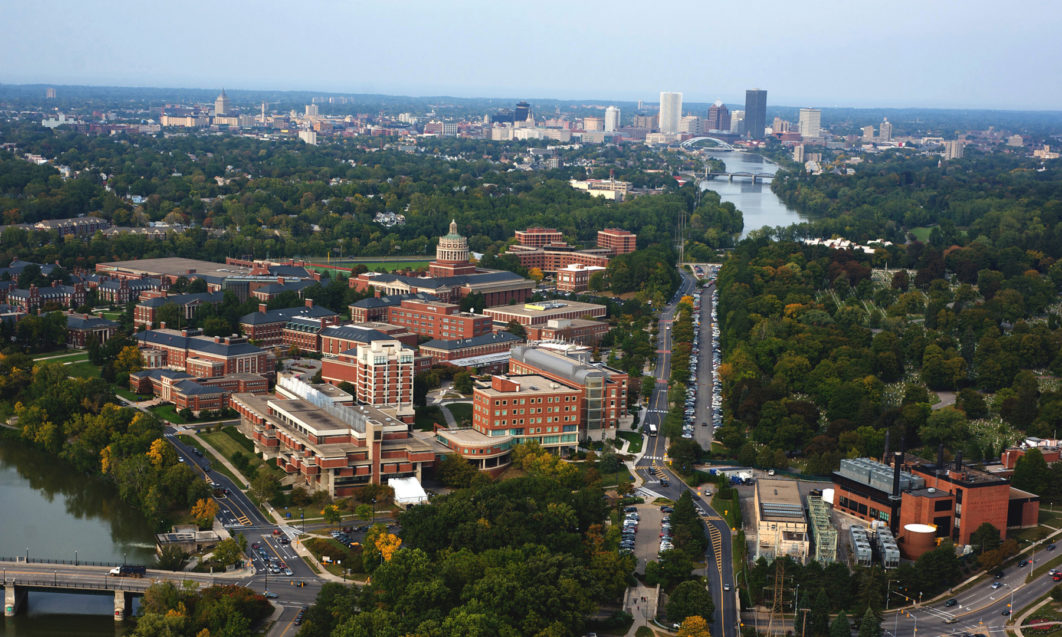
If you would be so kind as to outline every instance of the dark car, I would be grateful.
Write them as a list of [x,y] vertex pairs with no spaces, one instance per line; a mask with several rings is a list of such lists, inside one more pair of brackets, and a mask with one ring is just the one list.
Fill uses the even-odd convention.
[[1055,544],[1051,544],[1046,547],[1046,550],[1051,551],[1055,550],[1056,547]]
[[957,600],[953,598],[946,601],[945,606],[948,607],[952,607],[957,605]]
[[1007,616],[1011,615],[1011,611],[1008,607],[1008,609],[1004,609],[1001,613],[1002,616]]
[[1029,561],[1025,559],[1023,559],[1018,563],[1018,567],[1024,567],[1028,565]]
[[994,578],[998,580],[998,579],[1002,579],[1005,575],[1005,572],[1001,570],[994,572]]

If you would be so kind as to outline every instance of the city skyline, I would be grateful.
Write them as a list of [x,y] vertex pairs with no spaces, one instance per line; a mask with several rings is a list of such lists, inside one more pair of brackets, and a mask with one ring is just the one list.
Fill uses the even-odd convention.
[[[471,0],[454,7],[414,1],[403,13],[384,5],[350,6],[311,1],[307,16],[327,14],[328,19],[294,22],[278,18],[285,6],[267,2],[254,12],[192,0],[184,11],[162,15],[161,9],[121,0],[101,11],[97,5],[48,1],[10,5],[0,29],[0,57],[8,62],[0,76],[3,83],[298,90],[423,96],[486,97],[520,95],[533,99],[650,100],[664,87],[683,93],[686,102],[738,102],[748,86],[769,86],[773,103],[793,105],[1053,110],[1062,104],[1062,86],[1038,79],[1052,76],[1048,64],[1062,52],[1062,46],[1054,36],[1060,13],[1050,3],[1027,0],[987,22],[980,18],[992,8],[986,3],[898,3],[889,7],[896,23],[882,27],[877,10],[831,1],[788,15],[786,5],[771,3],[760,15],[786,17],[760,20],[753,30],[735,27],[745,20],[737,4],[712,7],[711,27],[702,39],[693,28],[683,32],[638,20],[600,22],[593,16],[637,7],[632,3],[595,3],[579,14],[590,18],[564,18],[562,3],[546,2],[531,20],[519,6],[491,5]],[[469,28],[467,18],[490,9],[492,24],[523,24],[523,37],[544,43],[535,56],[482,55],[512,47],[509,29]],[[704,68],[678,63],[730,51],[727,64]],[[673,14],[691,15],[694,26],[703,6],[676,2]],[[574,71],[573,60],[581,60],[600,71],[588,76]],[[797,57],[815,61],[790,68],[782,63]]]

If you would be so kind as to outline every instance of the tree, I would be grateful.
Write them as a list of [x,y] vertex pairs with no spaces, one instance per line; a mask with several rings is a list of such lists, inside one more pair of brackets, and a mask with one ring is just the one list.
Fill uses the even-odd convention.
[[156,567],[162,570],[179,571],[183,569],[187,562],[189,555],[175,545],[167,545],[161,550],[156,558]]
[[690,616],[683,621],[677,633],[677,637],[711,637],[708,623],[702,616]]
[[667,607],[667,617],[674,622],[682,622],[688,617],[694,616],[707,617],[713,616],[714,610],[714,603],[710,594],[702,581],[690,580],[678,584],[668,597]]
[[1026,451],[1016,462],[1011,484],[1016,488],[1040,495],[1044,495],[1051,478],[1051,472],[1040,450],[1034,447]]
[[844,610],[841,610],[835,619],[830,623],[829,632],[829,637],[851,637],[851,627],[847,616]]
[[213,561],[223,568],[233,565],[239,564],[243,558],[243,553],[238,542],[234,539],[230,537],[220,542],[215,548],[213,552]]
[[123,348],[118,354],[115,360],[114,366],[116,374],[120,375],[142,370],[142,361],[140,351],[134,344]]
[[507,324],[506,331],[512,334],[521,338],[526,338],[526,329],[523,324],[518,321],[514,319]]
[[373,510],[371,505],[367,504],[360,504],[355,507],[354,512],[355,516],[360,519],[365,520],[369,519],[373,517]]
[[880,620],[869,607],[865,613],[860,623],[859,632],[859,637],[882,637],[882,633]]
[[264,501],[271,501],[279,495],[280,484],[279,479],[275,471],[269,468],[264,467],[257,472],[251,483],[251,488],[258,497]]
[[342,515],[338,506],[334,504],[331,504],[324,507],[321,512],[326,522],[330,524],[336,524],[340,522],[342,518]]
[[983,522],[971,535],[971,544],[979,549],[980,553],[996,549],[1001,545],[1000,532],[995,526],[988,522]]
[[473,391],[473,382],[471,374],[467,371],[462,371],[455,375],[453,381],[454,390],[464,395],[470,395]]
[[443,484],[452,488],[465,488],[471,485],[473,479],[478,473],[477,469],[468,461],[460,455],[454,454],[449,454],[438,464],[438,475]]
[[198,525],[202,530],[210,527],[213,520],[219,511],[219,507],[216,501],[212,499],[199,499],[191,510],[191,516],[197,521]]
[[533,267],[528,270],[528,278],[532,279],[537,283],[543,281],[544,275],[541,269],[537,267]]

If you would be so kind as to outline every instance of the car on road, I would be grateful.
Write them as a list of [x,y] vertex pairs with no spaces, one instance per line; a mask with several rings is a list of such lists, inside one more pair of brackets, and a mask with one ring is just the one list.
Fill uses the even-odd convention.
[[673,507],[672,507],[668,505],[660,506],[660,510],[662,513],[669,514],[673,512]]
[[959,622],[958,618],[952,617],[944,621],[945,624],[954,624]]
[[1047,552],[1048,551],[1054,551],[1056,547],[1056,545],[1055,544],[1051,544],[1046,547]]
[[1029,563],[1028,559],[1024,559],[1019,562],[1017,566],[1020,568],[1020,567],[1024,567],[1028,565]]
[[994,582],[991,586],[992,589],[995,590],[1000,588],[1004,585],[1000,582]]
[[275,593],[271,591],[264,591],[263,596],[270,599],[274,599],[278,597],[278,594]]
[[958,602],[957,601],[957,600],[953,598],[948,600],[947,600],[945,604],[946,607],[951,607],[956,606]]
[[999,570],[994,573],[994,578],[998,580],[1004,578],[1005,574],[1005,572],[1001,570]]
[[284,574],[287,576],[293,576],[294,573],[293,573],[292,569],[288,568],[285,568],[284,570]]
[[1003,609],[1001,613],[1002,616],[1007,616],[1011,615],[1011,611],[1008,607],[1007,609]]
[[724,584],[723,589],[724,591],[728,592],[732,590],[732,588],[730,584]]

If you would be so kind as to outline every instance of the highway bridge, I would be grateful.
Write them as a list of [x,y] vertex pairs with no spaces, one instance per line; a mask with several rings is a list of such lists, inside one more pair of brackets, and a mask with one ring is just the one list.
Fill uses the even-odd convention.
[[149,570],[143,578],[110,576],[109,571],[115,564],[73,564],[64,561],[28,560],[21,558],[0,557],[0,585],[4,590],[4,616],[13,616],[17,614],[32,591],[114,595],[114,621],[122,621],[132,607],[132,598],[145,592],[155,582],[170,581],[178,583],[191,582],[201,588],[212,586],[216,579],[235,582],[242,573],[227,573],[211,574]]
[[738,180],[750,180],[754,183],[767,181],[773,179],[776,174],[763,172],[758,173],[746,172],[707,172],[702,176],[702,181],[708,181],[720,177],[726,177],[731,182]]

